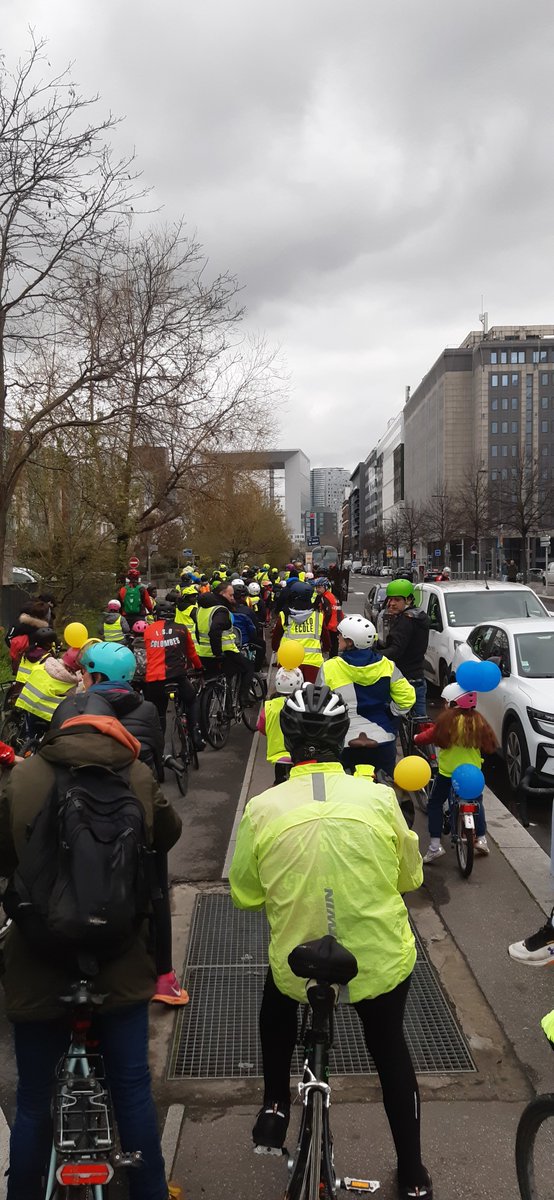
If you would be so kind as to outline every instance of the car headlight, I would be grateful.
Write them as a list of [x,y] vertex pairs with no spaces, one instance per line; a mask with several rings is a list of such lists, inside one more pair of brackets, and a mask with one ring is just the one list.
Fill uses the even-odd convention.
[[527,713],[532,727],[536,732],[544,734],[554,739],[554,713],[551,713],[527,707]]

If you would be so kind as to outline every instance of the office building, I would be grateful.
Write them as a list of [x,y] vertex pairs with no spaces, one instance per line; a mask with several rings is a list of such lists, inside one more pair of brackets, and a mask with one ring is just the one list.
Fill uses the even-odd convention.
[[311,510],[335,512],[337,516],[341,513],[345,492],[350,476],[348,469],[337,467],[326,468],[320,467],[312,469],[310,473],[311,487]]

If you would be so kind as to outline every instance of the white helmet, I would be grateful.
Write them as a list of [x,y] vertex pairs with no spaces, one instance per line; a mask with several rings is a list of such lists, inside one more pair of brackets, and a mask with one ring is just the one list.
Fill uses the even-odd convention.
[[306,573],[305,571],[305,576],[306,580],[310,580],[314,578],[314,573],[311,571],[307,571]]
[[304,682],[304,678],[299,668],[291,669],[287,669],[280,667],[276,674],[275,682],[276,690],[282,695],[291,695],[303,686]]
[[256,596],[260,594],[260,584],[254,581],[248,585],[248,591],[251,596]]
[[451,572],[451,568],[449,566],[445,566],[442,571],[442,574],[445,575],[450,576]]
[[119,611],[121,608],[121,602],[117,599],[113,599],[108,602],[107,607],[107,611]]
[[351,640],[356,648],[363,649],[371,647],[377,637],[377,632],[374,624],[359,614],[354,614],[346,617],[338,624],[338,631],[343,637]]

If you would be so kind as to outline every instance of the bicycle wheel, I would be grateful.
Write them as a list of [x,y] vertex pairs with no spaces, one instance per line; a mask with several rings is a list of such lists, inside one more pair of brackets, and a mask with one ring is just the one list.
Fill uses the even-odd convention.
[[210,746],[216,750],[223,748],[227,742],[230,730],[230,717],[225,708],[225,688],[223,683],[217,680],[207,682],[201,694],[200,705],[200,717],[203,736]]
[[307,1196],[308,1173],[311,1149],[311,1130],[308,1118],[308,1110],[303,1106],[297,1149],[285,1195],[284,1200],[306,1200]]
[[403,756],[406,757],[410,754],[410,734],[408,720],[401,718],[399,726],[399,738]]
[[463,816],[458,805],[456,820],[456,854],[460,872],[464,878],[468,878],[472,872],[474,860],[474,830],[465,828]]
[[248,704],[242,708],[242,718],[244,723],[249,730],[253,732],[256,730],[260,707],[264,699],[264,690],[262,682],[259,675],[255,674],[250,684],[249,691]]
[[306,1193],[306,1200],[320,1200],[320,1188],[322,1172],[322,1146],[323,1124],[323,1098],[321,1092],[316,1090],[312,1094],[312,1106],[311,1139],[308,1178],[308,1185]]
[[23,710],[19,709],[15,710],[8,710],[0,725],[0,739],[17,751],[25,739],[25,718]]
[[554,1094],[539,1095],[527,1105],[520,1118],[517,1130],[515,1152],[517,1177],[522,1200],[545,1200],[552,1195],[552,1164],[554,1157]]
[[182,728],[180,715],[176,712],[172,721],[170,738],[172,759],[173,757],[178,764],[181,770],[175,770],[174,773],[178,788],[182,796],[186,795],[188,788],[188,762],[186,741],[184,736],[184,732]]

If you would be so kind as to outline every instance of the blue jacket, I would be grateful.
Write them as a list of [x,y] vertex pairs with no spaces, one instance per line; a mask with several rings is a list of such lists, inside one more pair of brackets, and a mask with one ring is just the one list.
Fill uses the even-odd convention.
[[332,689],[340,693],[348,706],[350,724],[346,742],[356,738],[362,733],[375,742],[391,741],[395,738],[399,715],[410,710],[415,702],[415,691],[395,665],[381,653],[372,649],[360,649],[352,648],[325,662],[318,678]]

